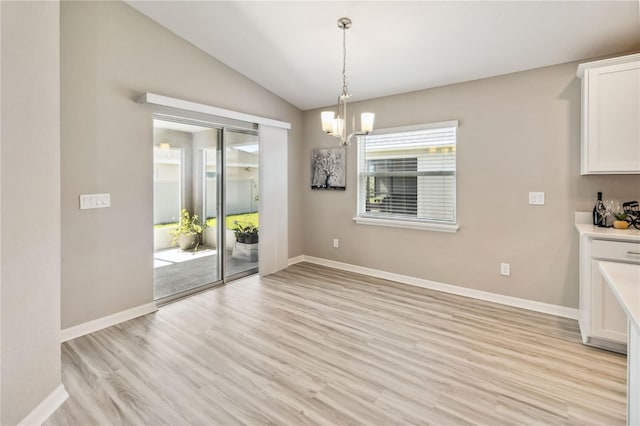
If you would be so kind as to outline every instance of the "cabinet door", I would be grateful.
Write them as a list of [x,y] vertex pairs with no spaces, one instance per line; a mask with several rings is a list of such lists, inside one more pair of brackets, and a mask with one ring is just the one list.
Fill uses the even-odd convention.
[[591,336],[610,340],[625,344],[627,340],[627,320],[626,315],[606,283],[599,269],[599,262],[593,259],[592,264],[592,325]]
[[583,153],[583,174],[598,173],[640,173],[640,61],[632,62],[594,68],[586,71],[583,92],[584,123],[583,124],[583,148],[587,154]]

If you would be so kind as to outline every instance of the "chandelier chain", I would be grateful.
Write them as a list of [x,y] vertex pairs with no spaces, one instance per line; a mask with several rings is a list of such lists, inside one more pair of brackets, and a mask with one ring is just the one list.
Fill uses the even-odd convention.
[[346,34],[347,28],[345,27],[347,26],[343,27],[343,65],[342,72],[343,82],[343,86],[342,95],[349,97],[347,85],[346,68],[347,49],[346,44]]

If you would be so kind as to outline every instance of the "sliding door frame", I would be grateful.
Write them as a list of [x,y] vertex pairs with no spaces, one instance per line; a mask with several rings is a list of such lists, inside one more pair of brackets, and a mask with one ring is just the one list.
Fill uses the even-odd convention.
[[[217,197],[216,201],[217,227],[216,231],[217,239],[217,253],[216,258],[218,275],[218,279],[209,283],[171,295],[160,298],[155,300],[156,305],[160,306],[227,283],[246,276],[260,272],[258,267],[229,276],[226,273],[226,211],[226,189],[225,132],[232,131],[257,135],[259,140],[259,130],[256,124],[248,123],[184,111],[175,110],[171,108],[162,107],[152,114],[152,120],[162,120],[214,129],[218,130],[216,145],[216,173],[218,177],[216,181]],[[184,179],[185,174],[183,157],[181,172],[181,204],[184,205],[186,189]],[[206,192],[206,164],[202,164],[203,170],[202,192]],[[206,194],[202,199],[203,208],[206,212]],[[206,222],[206,213],[201,219]],[[184,158],[184,149],[181,154]],[[154,288],[155,286],[155,273],[154,275]]]
[[246,126],[246,123],[251,123],[253,129],[258,128],[260,144],[260,196],[259,209],[262,214],[259,252],[259,270],[261,275],[272,273],[288,267],[288,229],[287,214],[288,210],[287,177],[287,167],[282,167],[282,164],[288,164],[288,132],[292,127],[290,123],[270,118],[240,112],[182,99],[146,92],[136,96],[135,102],[151,107],[149,111],[181,117],[204,117],[204,122],[230,122],[241,123],[240,127]]

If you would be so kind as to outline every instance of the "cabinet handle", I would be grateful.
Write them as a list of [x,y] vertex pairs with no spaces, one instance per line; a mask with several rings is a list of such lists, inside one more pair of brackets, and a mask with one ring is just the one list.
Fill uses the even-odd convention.
[[640,256],[640,252],[631,251],[627,251],[627,254],[632,255]]

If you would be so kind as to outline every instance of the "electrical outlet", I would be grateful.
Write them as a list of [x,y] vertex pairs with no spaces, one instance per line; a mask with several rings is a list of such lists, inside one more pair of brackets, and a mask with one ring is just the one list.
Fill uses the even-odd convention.
[[508,263],[501,263],[500,266],[500,274],[504,276],[510,276],[510,264]]
[[529,192],[529,204],[532,205],[544,205],[545,203],[545,193],[543,192]]
[[333,240],[333,247],[335,248],[339,248],[339,239],[335,238]]

